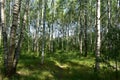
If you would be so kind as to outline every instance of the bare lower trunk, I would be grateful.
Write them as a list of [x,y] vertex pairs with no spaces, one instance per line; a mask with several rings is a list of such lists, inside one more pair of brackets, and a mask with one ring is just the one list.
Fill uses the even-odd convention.
[[[1,48],[2,38],[2,28],[0,27],[0,46]],[[0,20],[0,25],[1,27],[1,22]]]
[[81,34],[80,43],[80,54],[84,53],[81,51],[83,50],[82,47],[82,43],[83,43],[82,39],[82,35]]
[[0,4],[0,47],[1,45],[2,36],[2,32],[1,21],[1,1]]
[[[85,52],[84,56],[87,57],[87,28],[85,27],[84,40],[84,54]],[[87,25],[86,24],[86,26],[87,26]]]
[[[52,52],[54,51],[53,48],[53,22],[52,24],[51,28],[52,26],[51,33],[52,31],[50,38],[51,36],[50,41],[50,52],[54,53]],[[53,20],[53,17],[52,18]]]
[[39,14],[40,16],[40,11],[38,11],[38,15],[36,16],[38,16],[37,21],[37,41],[36,45],[37,57],[39,54],[39,36],[38,35],[39,31],[39,27],[40,23],[39,22],[40,18]]
[[97,37],[96,42],[96,52],[95,50],[96,58],[95,67],[96,71],[98,71],[100,67],[100,60],[99,62],[100,56],[100,50],[101,44],[101,40],[100,35],[101,37],[100,32],[100,0],[97,0],[97,18],[96,22],[97,20],[96,24],[97,22],[96,27],[96,36],[97,34],[96,39]]
[[[27,10],[25,10],[24,16],[22,20],[22,21],[21,25],[22,23],[20,30],[20,34],[19,39],[17,45],[15,49],[15,53],[14,57],[13,64],[14,73],[16,73],[16,70],[19,59],[20,54],[21,50],[21,48],[23,37],[24,36],[23,33],[25,28],[26,22],[26,18],[27,14],[26,16],[27,11],[26,13]],[[25,2],[28,3],[30,1],[26,2],[28,1]],[[26,7],[26,9],[27,9],[27,8]]]
[[[87,7],[85,7],[85,21],[84,34],[85,34],[84,37],[85,37],[84,40],[84,46],[85,44],[84,48],[85,46],[84,52],[85,50],[85,57],[87,57],[87,52],[88,54],[87,49]],[[85,4],[87,5],[87,0],[85,0]]]
[[[79,16],[80,14],[79,19],[80,30],[79,35],[79,44],[80,54],[84,53],[83,52],[83,47],[82,49],[83,43],[83,33],[82,28],[83,30],[82,23],[81,14],[81,10],[79,10]],[[79,1],[80,6],[81,8],[81,1]]]
[[44,62],[45,50],[45,26],[46,14],[46,4],[47,0],[43,0],[43,4],[42,17],[42,22],[43,28],[42,41],[42,53],[41,57],[42,57],[41,61],[42,65]]
[[67,33],[67,38],[66,41],[67,39],[66,44],[66,50],[69,51],[69,24],[66,26],[68,26]]
[[16,41],[16,31],[18,24],[18,17],[20,10],[20,8],[21,0],[15,0],[15,3],[13,9],[13,18],[11,30],[10,35],[10,43],[8,57],[8,62],[7,75],[9,76],[13,75],[15,71],[14,70],[13,66],[14,62],[15,50],[16,44],[15,39]]
[[[82,36],[83,38],[82,31],[82,30],[80,30],[79,37],[79,44],[80,54],[84,53],[83,52],[82,45],[83,47],[83,40]],[[82,25],[81,24],[81,29],[82,29]]]
[[5,3],[5,0],[1,0],[0,4],[1,2],[1,7],[0,5],[1,9],[0,8],[1,12],[1,16],[0,14],[1,22],[2,30],[3,42],[4,56],[4,63],[5,75],[7,73],[7,69],[6,71],[7,67],[7,59],[8,51],[7,38],[6,30],[5,21],[5,11],[4,7]]

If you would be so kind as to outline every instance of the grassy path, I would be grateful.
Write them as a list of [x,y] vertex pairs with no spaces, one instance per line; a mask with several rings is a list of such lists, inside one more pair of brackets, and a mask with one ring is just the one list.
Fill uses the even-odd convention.
[[[94,64],[94,58],[90,56],[86,57],[87,58],[81,57],[81,58],[74,56],[76,55],[68,54],[53,54],[55,55],[45,57],[45,62],[44,64],[40,64],[41,61],[40,58],[33,56],[23,55],[21,56],[17,70],[17,74],[11,79],[9,80],[116,80],[115,77],[115,72],[110,69],[104,68],[106,67],[101,67],[101,69],[99,73],[99,74],[94,73],[94,68],[93,70]],[[120,80],[120,76],[119,76],[117,80]],[[6,80],[8,79],[3,79]],[[120,72],[119,73],[120,75]]]

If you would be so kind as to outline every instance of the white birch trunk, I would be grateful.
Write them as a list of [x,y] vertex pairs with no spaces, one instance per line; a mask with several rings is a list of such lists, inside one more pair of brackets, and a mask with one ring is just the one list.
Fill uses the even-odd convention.
[[13,17],[11,29],[10,34],[10,42],[9,47],[8,60],[8,65],[7,72],[7,76],[11,76],[15,73],[14,70],[13,65],[15,52],[16,44],[15,40],[16,42],[16,32],[18,25],[18,18],[20,11],[21,4],[21,0],[15,0],[15,3],[13,9]]
[[[2,39],[2,29],[0,26],[0,45],[1,47]],[[1,22],[0,25],[1,26]]]
[[[7,68],[7,56],[8,52],[7,41],[7,36],[6,32],[5,19],[5,11],[4,7],[5,3],[5,0],[0,0],[1,6],[0,5],[1,9],[1,17],[0,15],[1,20],[2,32],[3,39],[3,43],[4,55],[4,68],[5,72],[8,70],[6,70]],[[5,73],[5,74],[6,74],[6,73]]]
[[96,53],[96,58],[95,69],[98,70],[99,70],[100,66],[99,57],[100,59],[100,51],[101,43],[101,39],[100,35],[101,37],[100,32],[100,0],[97,0],[97,22],[96,29],[97,33],[95,34],[97,34],[96,39],[97,37],[96,42],[96,50],[95,55]]
[[47,0],[41,0],[43,1],[42,4],[43,4],[42,11],[42,26],[43,30],[42,41],[42,56],[41,54],[42,57],[41,62],[43,65],[44,61],[45,49],[45,26],[46,14],[46,4]]

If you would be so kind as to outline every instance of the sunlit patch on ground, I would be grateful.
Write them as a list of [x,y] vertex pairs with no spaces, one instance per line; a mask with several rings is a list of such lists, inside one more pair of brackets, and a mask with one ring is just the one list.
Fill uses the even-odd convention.
[[[97,79],[102,80],[112,80],[110,79],[114,80],[115,76],[115,74],[113,70],[112,69],[110,70],[106,68],[107,69],[105,69],[101,67],[101,69],[99,75],[96,75],[94,72],[94,58],[92,57],[85,57],[87,58],[83,57],[77,58],[72,56],[72,54],[71,52],[69,56],[69,54],[65,54],[65,56],[64,55],[64,54],[61,55],[65,57],[62,57],[61,59],[60,55],[62,54],[56,54],[53,56],[52,54],[50,57],[46,57],[44,64],[41,64],[41,59],[38,57],[29,56],[25,55],[21,58],[20,59],[19,63],[17,67],[17,74],[11,79],[9,80],[99,80]],[[102,63],[101,65],[103,66],[104,64]],[[5,80],[7,79],[2,79]],[[114,76],[111,76],[112,75]]]
[[50,80],[54,79],[54,77],[50,72],[46,71],[43,72],[37,77],[42,80],[46,80],[49,79],[47,80],[52,79]]
[[29,76],[30,75],[30,71],[27,69],[23,69],[25,68],[21,69],[18,71],[16,72],[20,75]]
[[62,64],[57,61],[55,61],[56,65],[63,69],[68,69],[66,68],[71,67],[67,64]]

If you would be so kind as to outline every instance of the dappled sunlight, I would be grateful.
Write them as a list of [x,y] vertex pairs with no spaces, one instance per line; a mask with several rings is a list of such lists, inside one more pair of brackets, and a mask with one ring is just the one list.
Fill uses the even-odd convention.
[[[114,80],[115,74],[112,70],[106,69],[105,69],[101,67],[101,71],[100,71],[99,75],[96,75],[96,73],[94,73],[94,58],[92,57],[88,57],[84,58],[82,57],[78,58],[72,57],[74,58],[69,59],[69,52],[68,55],[68,59],[62,55],[63,57],[58,59],[62,59],[62,61],[57,59],[59,55],[60,58],[60,54],[54,55],[56,56],[51,55],[51,56],[45,58],[45,63],[43,64],[40,63],[40,59],[39,57],[35,57],[32,55],[33,57],[25,55],[24,55],[23,59],[21,58],[17,67],[18,67],[17,70],[17,74],[15,75],[14,76],[12,80],[14,80],[14,78],[18,80],[79,80],[77,79],[84,80],[98,80],[98,78],[102,80],[106,80],[106,79],[110,80],[110,79]],[[101,64],[102,66],[105,64]],[[70,54],[72,55],[71,52]],[[25,58],[26,56],[26,60]],[[111,76],[112,75],[114,76]]]
[[84,58],[85,59],[82,58],[80,59],[72,59],[71,62],[79,64],[86,65],[92,67],[93,67],[94,63],[95,63],[93,58],[86,59]]
[[120,0],[0,0],[0,80],[120,80],[120,10]]
[[60,67],[60,68],[65,69],[71,66],[67,64],[62,64],[57,61],[55,61],[55,64]]
[[29,70],[25,68],[23,68],[18,71],[16,72],[20,75],[29,76],[30,74]]
[[44,80],[49,80],[50,78],[50,80],[54,79],[54,77],[51,73],[47,71],[43,71],[38,77],[39,79]]
[[0,72],[0,80],[2,80],[2,74]]

